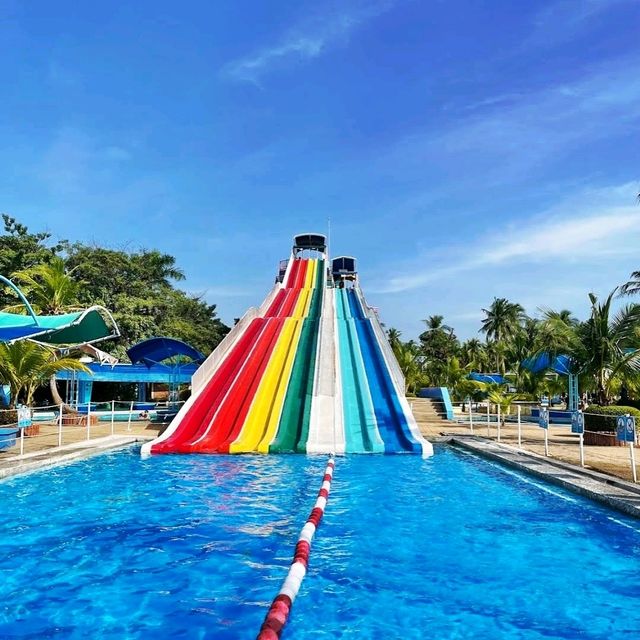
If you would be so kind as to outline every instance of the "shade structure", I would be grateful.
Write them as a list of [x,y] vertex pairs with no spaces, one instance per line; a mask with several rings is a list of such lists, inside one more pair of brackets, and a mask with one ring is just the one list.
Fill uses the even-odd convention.
[[499,374],[489,374],[473,372],[468,375],[468,379],[478,382],[489,384],[506,384],[507,381]]
[[0,312],[0,342],[11,342],[26,338],[53,345],[68,345],[89,344],[120,335],[117,325],[109,311],[103,307],[93,306],[83,311],[53,316],[34,316]]
[[572,362],[570,357],[566,355],[560,355],[553,357],[548,353],[541,353],[536,356],[527,359],[522,362],[523,367],[534,373],[539,373],[546,370],[552,371],[561,375],[570,375],[573,373],[572,368]]
[[204,363],[205,355],[183,341],[167,337],[155,337],[143,341],[131,347],[127,350],[127,354],[133,364],[143,363],[150,367],[157,363],[159,363],[176,356],[183,356],[198,364]]

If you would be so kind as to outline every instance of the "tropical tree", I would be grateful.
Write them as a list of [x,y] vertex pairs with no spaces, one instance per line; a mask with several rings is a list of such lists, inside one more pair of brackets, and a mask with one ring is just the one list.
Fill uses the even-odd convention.
[[501,419],[502,426],[505,422],[505,417],[509,414],[511,406],[516,398],[516,394],[511,394],[499,387],[495,387],[489,390],[488,397],[489,402],[499,407],[500,407]]
[[433,381],[437,381],[441,376],[442,370],[448,360],[458,354],[459,344],[451,326],[444,324],[442,315],[432,315],[427,319],[422,321],[426,324],[426,330],[419,335],[420,347],[420,351],[423,358],[425,371]]
[[519,332],[526,317],[523,307],[519,304],[511,302],[505,298],[495,298],[488,309],[482,309],[485,315],[480,331],[486,335],[488,341],[495,346],[502,344],[501,348],[494,349],[496,368],[500,373],[505,374],[505,344]]
[[617,292],[617,287],[601,303],[593,293],[589,294],[591,309],[590,319],[578,326],[572,355],[579,364],[581,372],[591,377],[594,382],[600,404],[609,404],[616,381],[626,376],[637,376],[640,371],[640,304],[626,305],[613,315],[612,302]]
[[640,271],[633,271],[628,282],[623,285],[620,289],[620,294],[624,296],[628,296],[635,295],[640,293]]
[[393,327],[387,330],[387,338],[391,346],[395,353],[399,345],[401,345],[401,332]]
[[394,350],[399,365],[405,378],[406,389],[408,393],[416,393],[418,386],[421,384],[423,375],[420,359],[420,352],[418,346],[411,341],[406,343],[398,342]]
[[[66,269],[65,262],[60,256],[54,256],[46,263],[41,263],[17,272],[12,275],[13,281],[20,285],[31,305],[37,313],[49,315],[57,315],[71,311],[78,308],[78,297],[82,284],[74,279],[71,272]],[[11,311],[24,310],[24,306],[20,304],[13,307]]]
[[485,334],[489,340],[498,341],[506,340],[514,336],[519,329],[525,317],[524,309],[520,304],[511,302],[505,298],[495,298],[488,309],[482,309],[486,317],[482,321],[481,332]]
[[485,388],[483,384],[474,380],[469,380],[470,369],[468,365],[464,366],[459,359],[454,356],[446,361],[440,372],[440,376],[437,386],[447,387],[451,392],[454,398],[458,400],[462,400]]
[[76,359],[66,357],[58,359],[53,349],[27,340],[23,340],[12,344],[0,343],[0,379],[11,388],[11,407],[14,407],[21,401],[28,405],[32,403],[34,391],[57,373],[66,370],[84,371],[89,372],[88,368]]
[[[39,264],[48,262],[61,248],[59,244],[50,246],[51,234],[44,232],[32,234],[27,227],[19,222],[14,218],[6,214],[2,214],[4,229],[0,239],[0,273],[6,276]],[[0,294],[0,308],[13,304],[14,297],[12,291],[1,289]]]
[[485,346],[478,338],[471,338],[464,342],[460,348],[460,359],[464,364],[469,366],[471,370],[485,371],[489,363],[489,357]]
[[[58,315],[78,309],[78,297],[83,283],[74,280],[71,271],[67,271],[64,260],[58,256],[53,256],[48,262],[35,265],[13,274],[13,280],[20,285],[35,311],[47,315]],[[54,372],[49,379],[50,391],[55,404],[61,405],[65,403],[58,390]],[[17,305],[9,310],[15,311],[20,310],[25,311],[24,305]],[[54,357],[56,352],[51,351]]]

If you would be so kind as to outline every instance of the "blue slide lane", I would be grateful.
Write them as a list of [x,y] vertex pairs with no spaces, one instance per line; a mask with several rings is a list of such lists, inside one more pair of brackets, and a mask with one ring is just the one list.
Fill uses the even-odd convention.
[[350,318],[349,307],[345,291],[336,289],[335,294],[343,401],[343,411],[346,452],[356,453],[375,452],[384,452],[385,448],[378,434],[375,419],[375,413],[367,391],[367,379],[359,349],[357,334],[354,321]]
[[354,290],[350,290],[343,292],[348,294],[348,299],[351,315],[355,318],[355,322],[359,344],[366,371],[377,424],[381,436],[384,441],[386,453],[395,453],[405,451],[422,452],[422,447],[412,436],[380,347],[377,342],[370,320],[365,317]]

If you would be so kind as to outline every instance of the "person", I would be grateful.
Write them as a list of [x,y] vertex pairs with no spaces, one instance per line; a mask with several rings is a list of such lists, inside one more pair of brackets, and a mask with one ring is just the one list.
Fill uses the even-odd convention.
[[149,417],[149,412],[145,409],[139,414],[139,418],[142,420],[147,420]]

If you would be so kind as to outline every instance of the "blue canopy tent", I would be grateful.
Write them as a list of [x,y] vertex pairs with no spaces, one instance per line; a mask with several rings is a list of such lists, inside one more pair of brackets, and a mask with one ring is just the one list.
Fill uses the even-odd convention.
[[150,383],[160,383],[169,385],[170,399],[175,399],[180,384],[188,383],[199,366],[205,359],[204,354],[182,341],[166,337],[153,337],[135,344],[126,351],[132,363],[128,364],[92,363],[88,365],[91,373],[79,372],[60,372],[55,376],[59,380],[67,380],[70,386],[68,393],[73,403],[86,406],[91,400],[93,382],[107,382],[138,383],[138,401],[144,404],[146,400],[146,385]]
[[548,353],[541,353],[536,356],[523,361],[522,366],[533,373],[540,373],[546,371],[550,371],[560,375],[567,376],[569,385],[568,394],[569,401],[568,406],[568,411],[574,411],[578,409],[579,402],[578,375],[574,370],[574,363],[570,357],[566,355],[558,355],[553,357]]
[[539,373],[548,370],[552,371],[561,375],[572,375],[572,362],[569,356],[563,355],[559,355],[552,359],[549,353],[541,353],[534,357],[526,359],[522,362],[522,366],[534,373]]
[[174,357],[184,357],[201,365],[206,356],[191,346],[184,342],[176,339],[165,337],[153,337],[145,340],[131,347],[127,350],[127,354],[133,364],[143,363],[150,367]]
[[497,374],[489,374],[474,372],[472,372],[466,377],[470,380],[487,384],[507,384],[507,382],[501,375]]

